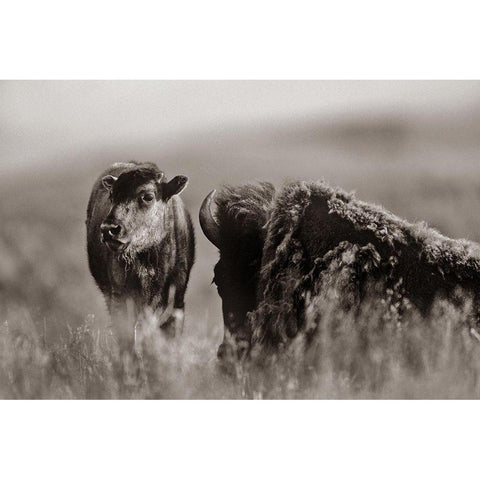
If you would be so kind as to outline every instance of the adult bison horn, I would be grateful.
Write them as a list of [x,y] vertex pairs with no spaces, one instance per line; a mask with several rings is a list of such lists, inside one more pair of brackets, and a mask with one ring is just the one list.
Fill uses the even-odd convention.
[[199,219],[202,230],[208,240],[218,248],[219,248],[219,226],[212,213],[211,207],[214,196],[215,196],[216,190],[213,190],[206,196],[201,206],[199,214]]

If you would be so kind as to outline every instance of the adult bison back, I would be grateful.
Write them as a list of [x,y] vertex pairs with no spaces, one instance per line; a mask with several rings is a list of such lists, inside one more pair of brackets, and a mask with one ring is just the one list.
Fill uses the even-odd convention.
[[469,314],[475,323],[478,318],[480,271],[480,245],[463,239],[451,239],[422,223],[412,224],[377,205],[357,200],[354,195],[321,182],[294,182],[285,186],[270,211],[257,290],[257,308],[251,318],[253,327],[252,343],[273,346],[289,344],[298,333],[314,334],[326,310],[345,317],[348,312],[357,318],[375,303],[376,313],[385,320],[391,317],[397,320],[413,314],[427,319],[437,300],[444,300],[453,305],[472,305]]

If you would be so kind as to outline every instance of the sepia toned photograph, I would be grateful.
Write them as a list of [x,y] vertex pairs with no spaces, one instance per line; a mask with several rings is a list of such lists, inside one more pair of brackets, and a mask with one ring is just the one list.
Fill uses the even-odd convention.
[[163,477],[170,479],[328,478],[341,479],[469,478],[476,472],[480,362],[480,90],[478,6],[471,0],[388,3],[380,0],[330,2],[249,0],[238,3],[215,0],[44,2],[4,0],[0,17],[0,444],[2,478],[95,480]]
[[115,80],[37,81],[3,80],[0,85],[0,398],[7,399],[475,399],[480,397],[480,157],[480,81],[305,81]]

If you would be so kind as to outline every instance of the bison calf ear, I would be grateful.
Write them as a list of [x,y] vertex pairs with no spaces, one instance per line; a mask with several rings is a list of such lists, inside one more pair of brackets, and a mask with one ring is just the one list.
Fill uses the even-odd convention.
[[188,183],[188,177],[181,175],[175,177],[167,183],[163,184],[163,198],[165,202],[174,195],[181,193],[186,187]]
[[107,175],[102,178],[102,183],[105,188],[106,189],[110,191],[112,188],[117,179],[117,177],[111,175]]

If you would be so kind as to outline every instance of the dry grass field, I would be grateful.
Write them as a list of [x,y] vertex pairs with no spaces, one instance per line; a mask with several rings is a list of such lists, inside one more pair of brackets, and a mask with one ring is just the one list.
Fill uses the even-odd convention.
[[480,241],[480,129],[469,114],[452,122],[448,115],[432,120],[404,117],[364,117],[360,115],[330,124],[309,119],[269,128],[227,128],[192,137],[178,138],[167,150],[153,143],[136,146],[135,160],[155,161],[168,175],[185,174],[191,177],[188,189],[182,194],[196,222],[197,257],[186,299],[186,324],[183,336],[170,343],[159,340],[145,357],[140,378],[134,374],[130,358],[119,358],[103,300],[88,272],[85,244],[85,212],[91,186],[102,169],[112,162],[132,159],[122,150],[64,152],[68,162],[61,155],[40,166],[0,178],[0,398],[413,398],[480,398],[480,345],[461,328],[462,313],[440,304],[429,321],[413,320],[407,325],[377,325],[374,309],[364,319],[345,319],[334,329],[322,327],[321,354],[305,371],[292,366],[269,371],[253,390],[245,387],[245,382],[226,376],[217,368],[216,351],[223,334],[220,300],[211,281],[217,252],[204,238],[196,220],[201,199],[214,187],[256,179],[269,180],[280,186],[285,179],[324,179],[356,193],[360,199],[376,202],[411,221],[424,220],[447,235]]

